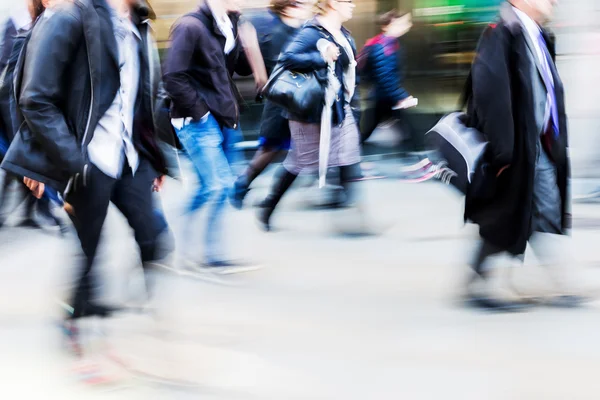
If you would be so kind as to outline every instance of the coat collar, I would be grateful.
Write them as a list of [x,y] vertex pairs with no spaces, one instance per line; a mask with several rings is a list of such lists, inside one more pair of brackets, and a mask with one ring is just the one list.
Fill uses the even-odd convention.
[[512,4],[506,2],[501,5],[500,10],[500,18],[504,24],[509,30],[513,35],[516,35],[523,32],[523,27],[520,20],[518,16],[514,10]]
[[[199,8],[198,13],[203,14],[212,25],[212,26],[206,28],[210,28],[215,35],[224,37],[223,33],[220,30],[216,23],[215,18],[208,4],[205,3]],[[229,16],[229,17],[233,26],[234,35],[237,35],[237,25],[240,18],[240,13],[236,12],[230,12],[226,14]]]
[[[307,22],[306,21],[305,27],[311,27],[315,28],[320,31],[325,32],[329,35],[333,36],[322,24],[317,17],[315,17]],[[341,31],[347,38],[351,37],[351,33],[348,29],[343,26],[342,25],[341,30]]]

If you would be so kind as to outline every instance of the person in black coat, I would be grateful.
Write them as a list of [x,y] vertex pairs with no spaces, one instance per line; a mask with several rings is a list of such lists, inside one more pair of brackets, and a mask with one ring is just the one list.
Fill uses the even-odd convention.
[[165,228],[163,220],[157,216],[154,205],[153,191],[159,191],[163,182],[162,175],[168,172],[158,145],[155,104],[161,76],[158,54],[149,24],[149,11],[134,0],[128,0],[115,4],[102,0],[83,0],[75,2],[64,2],[38,21],[25,43],[15,71],[15,91],[18,95],[21,125],[2,164],[2,168],[25,177],[24,181],[37,197],[41,197],[47,185],[60,191],[76,231],[84,256],[77,272],[76,281],[66,312],[64,326],[74,350],[79,351],[77,319],[93,316],[107,316],[115,309],[98,300],[94,268],[104,222],[111,202],[117,207],[132,228],[146,275],[148,291],[153,287],[155,263],[160,257],[159,237]]
[[[18,13],[7,20],[2,30],[3,34],[0,44],[0,139],[0,158],[3,159],[19,127],[17,112],[17,107],[13,83],[14,71],[24,42],[32,27],[45,10],[48,2],[39,0],[31,0],[20,14]],[[61,221],[50,209],[51,204],[48,192],[39,200],[34,197],[24,183],[21,175],[5,174],[0,195],[0,226],[3,226],[8,216],[6,209],[10,186],[14,183],[19,185],[19,197],[24,199],[25,211],[23,220],[19,223],[19,227],[41,228],[42,226],[35,217],[36,205],[38,213],[60,228],[61,232],[65,232],[66,228]]]
[[[272,0],[267,18],[259,19],[252,21],[257,29],[260,47],[267,73],[270,75],[273,71],[283,50],[290,40],[294,38],[303,23],[311,17],[312,13],[311,9],[312,3],[308,1],[286,0]],[[232,203],[236,208],[241,208],[245,197],[251,184],[275,158],[279,154],[288,150],[290,145],[290,134],[288,120],[282,116],[283,109],[267,100],[263,112],[261,123],[259,139],[260,146],[246,170],[235,182],[233,194]]]
[[[473,264],[474,274],[469,283],[468,296],[475,306],[504,309],[518,306],[494,299],[485,292],[475,293],[473,284],[479,280],[486,281],[489,275],[484,263],[490,255],[503,252],[522,257],[530,240],[539,259],[548,264],[555,262],[561,255],[560,237],[568,232],[569,224],[567,182],[569,177],[568,136],[563,85],[554,62],[555,48],[551,35],[541,26],[552,17],[553,0],[513,0],[502,5],[498,22],[491,25],[483,32],[472,68],[472,88],[468,103],[469,123],[487,137],[489,144],[483,161],[479,167],[483,172],[470,188],[466,197],[465,218],[479,225],[481,245]],[[579,300],[576,296],[561,296],[565,303],[570,304]],[[550,246],[539,247],[542,242]],[[474,187],[486,189],[474,191]]]

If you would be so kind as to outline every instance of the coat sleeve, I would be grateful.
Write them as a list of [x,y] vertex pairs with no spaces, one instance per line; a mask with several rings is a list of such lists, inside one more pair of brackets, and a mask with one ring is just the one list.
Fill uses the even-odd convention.
[[513,159],[513,151],[515,138],[509,61],[510,44],[509,39],[509,32],[500,25],[488,28],[483,34],[479,44],[477,54],[472,67],[473,101],[476,117],[479,122],[479,129],[484,133],[488,140],[492,158],[492,164],[498,168],[511,164]]
[[84,161],[80,146],[74,134],[70,131],[62,111],[58,106],[63,103],[65,94],[63,86],[68,78],[66,75],[74,54],[83,39],[82,22],[72,9],[64,9],[56,12],[54,16],[35,27],[27,49],[19,105],[26,122],[33,135],[41,144],[49,158],[57,165],[62,166],[72,175],[83,171]]
[[196,25],[188,21],[184,18],[179,21],[173,29],[170,36],[171,44],[164,65],[163,77],[164,81],[164,87],[171,99],[176,105],[178,109],[186,111],[188,116],[196,120],[200,120],[203,116],[203,108],[201,104],[203,100],[193,88],[195,87],[187,73],[192,63],[196,45],[202,41],[202,33],[200,28]]
[[371,50],[370,56],[372,61],[373,71],[373,76],[376,83],[377,91],[380,97],[388,99],[396,103],[409,97],[408,93],[402,86],[400,75],[399,66],[397,60],[396,53],[391,54],[387,54],[384,45],[380,44],[374,44]]
[[313,40],[311,33],[312,28],[303,28],[287,47],[285,49],[279,58],[279,62],[284,68],[288,69],[306,71],[322,69],[327,67],[327,63],[317,48],[317,40]]
[[249,76],[253,74],[253,71],[248,58],[246,52],[239,41],[236,45],[238,48],[239,55],[235,67],[235,71],[238,75],[243,76]]

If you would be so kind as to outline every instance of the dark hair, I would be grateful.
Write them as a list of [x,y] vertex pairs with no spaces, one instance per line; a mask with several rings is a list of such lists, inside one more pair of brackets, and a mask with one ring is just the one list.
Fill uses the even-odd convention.
[[37,20],[37,19],[45,10],[42,0],[31,0],[32,7],[34,15],[31,17],[33,17],[33,21]]
[[380,15],[378,19],[378,23],[380,27],[384,28],[388,26],[397,19],[401,18],[405,16],[411,12],[409,11],[401,10],[401,11],[394,9],[391,10],[381,15]]
[[297,6],[298,2],[297,0],[271,0],[269,7],[271,11],[280,16],[284,16],[285,14],[285,10],[290,7],[294,7]]

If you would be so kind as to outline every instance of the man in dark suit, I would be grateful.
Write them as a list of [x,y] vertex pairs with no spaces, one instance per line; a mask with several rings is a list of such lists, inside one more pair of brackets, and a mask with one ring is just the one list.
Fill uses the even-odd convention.
[[50,17],[39,21],[24,46],[24,53],[17,67],[15,90],[19,95],[19,105],[24,122],[12,143],[2,165],[4,169],[24,177],[31,190],[40,197],[47,185],[61,191],[79,238],[85,257],[78,276],[65,325],[72,338],[76,339],[76,319],[93,315],[106,316],[113,310],[97,300],[92,276],[94,263],[103,225],[111,202],[123,213],[134,232],[144,267],[150,267],[158,257],[158,236],[165,227],[155,213],[152,191],[160,190],[165,164],[157,145],[156,133],[158,129],[153,122],[158,119],[155,105],[161,77],[158,56],[149,24],[149,10],[133,0],[83,0],[61,4]]
[[[479,225],[482,242],[473,265],[474,275],[470,282],[469,295],[472,304],[485,308],[512,309],[519,305],[492,298],[486,291],[475,292],[473,283],[478,280],[486,281],[489,275],[484,262],[493,254],[504,252],[520,257],[524,254],[527,243],[531,242],[538,258],[546,265],[556,264],[564,255],[563,238],[569,226],[567,182],[569,175],[569,161],[567,153],[568,138],[563,85],[555,65],[555,50],[553,38],[542,26],[552,17],[555,0],[512,0],[501,6],[499,22],[491,25],[483,33],[472,68],[472,88],[468,104],[469,122],[488,138],[489,144],[483,166],[487,169],[483,179],[493,194],[484,196],[478,193],[467,193],[465,217]],[[556,304],[568,306],[577,305],[582,298],[570,295],[562,288],[551,300]]]

